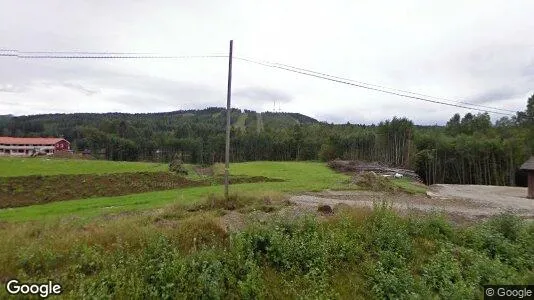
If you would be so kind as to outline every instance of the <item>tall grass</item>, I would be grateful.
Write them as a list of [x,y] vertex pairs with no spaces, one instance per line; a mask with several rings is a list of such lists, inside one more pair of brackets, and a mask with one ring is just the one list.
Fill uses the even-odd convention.
[[[136,214],[84,222],[77,219],[64,219],[45,223],[1,224],[0,279],[3,283],[13,277],[30,282],[53,280],[62,284],[67,298],[208,298],[417,298],[424,299],[436,297],[456,299],[480,299],[483,284],[498,283],[532,283],[534,279],[534,225],[511,215],[501,215],[483,223],[462,227],[450,223],[440,216],[418,217],[400,217],[385,204],[371,209],[339,208],[331,218],[317,218],[313,215],[291,218],[272,214],[268,222],[248,224],[243,230],[230,232],[221,225],[221,216],[228,212],[213,199],[206,198],[203,206],[173,206],[152,214]],[[265,199],[237,198],[236,210],[256,205]]]

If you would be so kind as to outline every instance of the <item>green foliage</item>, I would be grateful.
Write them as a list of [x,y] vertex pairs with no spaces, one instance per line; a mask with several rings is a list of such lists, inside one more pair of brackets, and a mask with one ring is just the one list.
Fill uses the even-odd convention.
[[[499,120],[492,126],[489,114],[456,114],[448,121],[446,126],[415,126],[410,120],[395,117],[377,125],[327,124],[299,114],[285,113],[258,113],[233,109],[231,113],[232,126],[231,135],[231,162],[266,160],[329,160],[337,158],[366,161],[378,161],[384,164],[415,169],[426,184],[445,183],[506,185],[525,184],[524,179],[517,177],[521,181],[516,183],[516,170],[534,151],[534,108],[534,95],[527,100],[526,110],[510,118],[506,117]],[[88,149],[97,157],[112,160],[136,160],[169,162],[177,152],[183,162],[207,165],[224,161],[225,137],[225,108],[213,108],[152,114],[89,114],[43,115],[16,117],[3,116],[0,123],[0,130],[11,136],[64,136],[71,141],[74,149],[80,151]]]
[[188,171],[185,167],[181,159],[177,156],[175,156],[171,162],[169,164],[169,171],[175,173],[179,175],[187,176],[188,175]]
[[[210,194],[221,195],[223,190],[218,182],[217,185],[152,192],[114,197],[104,197],[57,202],[40,205],[0,210],[0,221],[16,221],[39,220],[74,215],[80,217],[89,218],[103,214],[110,214],[127,211],[161,207],[172,203],[189,204],[203,200],[206,195]],[[347,185],[348,176],[336,173],[322,163],[306,162],[250,162],[244,163],[231,164],[230,168],[232,176],[263,177],[278,179],[280,181],[272,182],[265,181],[259,182],[238,184],[232,185],[230,192],[244,196],[257,195],[272,192],[284,193],[288,192],[295,193],[307,191],[320,191],[335,186],[339,188]],[[117,166],[136,164],[137,163],[126,163],[98,161],[103,165],[102,169],[107,170]],[[165,168],[168,166],[157,164],[158,168]],[[61,169],[53,170],[58,173],[65,172]],[[213,171],[217,175],[217,170]],[[53,162],[50,166],[54,166]]]
[[467,286],[462,275],[462,267],[452,254],[451,249],[443,248],[438,253],[431,257],[428,263],[422,268],[422,277],[425,285],[433,291],[445,298],[450,299],[470,299],[474,298],[473,291],[469,286]]
[[[50,278],[62,283],[67,298],[219,298],[338,298],[342,297],[404,299],[476,299],[481,297],[481,287],[486,284],[527,283],[534,277],[532,254],[534,243],[534,225],[505,214],[476,225],[459,227],[438,216],[402,218],[384,204],[369,212],[349,208],[324,221],[310,216],[295,218],[271,217],[268,222],[250,224],[240,231],[229,233],[218,227],[218,219],[210,212],[197,212],[165,219],[139,216],[126,216],[110,220],[103,219],[81,224],[66,220],[51,224],[28,223],[8,225],[0,228],[0,233],[4,240],[0,245],[1,277],[6,278],[15,277],[30,283]],[[499,250],[497,254],[488,247],[488,240],[499,240],[514,251]]]
[[318,155],[320,160],[325,162],[328,161],[332,160],[336,158],[336,151],[334,146],[330,144],[322,144]]
[[396,179],[392,180],[393,185],[397,186],[399,189],[410,194],[425,194],[427,190],[427,186],[421,183],[405,178],[398,178],[400,179]]
[[[325,161],[337,158],[350,160],[377,161],[387,165],[414,169],[427,184],[440,183],[515,185],[517,168],[534,152],[534,123],[533,119],[534,95],[528,99],[526,110],[510,118],[502,118],[493,125],[488,114],[456,114],[448,121],[446,126],[416,126],[408,119],[395,117],[375,125],[327,124],[299,114],[283,113],[258,113],[233,109],[231,113],[231,162],[267,160],[321,160]],[[72,142],[72,147],[79,152],[87,148],[97,157],[112,160],[136,160],[169,162],[177,152],[183,162],[208,165],[224,161],[225,137],[225,108],[208,108],[203,110],[193,110],[151,114],[88,114],[44,115],[16,117],[4,116],[0,125],[0,130],[14,136],[62,135]]]
[[0,177],[28,176],[29,175],[40,175],[44,176],[48,175],[69,174],[103,174],[116,173],[139,172],[159,172],[168,170],[166,164],[139,162],[114,162],[99,160],[54,159],[41,158],[37,157],[33,158],[5,157],[0,157]]
[[475,229],[467,230],[460,236],[462,245],[482,251],[490,258],[499,260],[519,270],[534,269],[534,250],[532,246],[534,243],[533,228],[532,224],[528,228],[520,218],[509,214],[503,214],[494,218]]

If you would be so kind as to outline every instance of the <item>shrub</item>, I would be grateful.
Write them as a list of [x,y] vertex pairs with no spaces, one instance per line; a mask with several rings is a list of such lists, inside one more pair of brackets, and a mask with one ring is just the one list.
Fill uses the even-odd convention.
[[367,243],[369,250],[373,253],[377,253],[381,251],[392,251],[405,258],[410,258],[413,251],[412,241],[408,233],[406,222],[389,207],[387,203],[383,203],[379,204],[376,204],[372,213],[366,221],[364,225],[364,230],[365,234],[364,238]]
[[416,237],[420,237],[437,241],[448,241],[454,237],[454,229],[450,222],[446,220],[443,215],[435,215],[423,218],[419,217],[410,217],[408,220],[408,230],[410,235]]
[[417,294],[416,282],[408,269],[404,267],[388,269],[384,267],[380,261],[379,261],[373,271],[372,276],[373,283],[371,289],[377,298],[384,299],[414,299]]
[[182,161],[176,154],[169,164],[169,171],[175,173],[179,175],[184,175],[184,176],[188,175],[188,171],[187,170],[184,166]]
[[[534,225],[513,217],[503,215],[466,228],[453,226],[441,217],[403,218],[383,203],[372,210],[347,209],[326,219],[309,216],[294,218],[270,216],[266,222],[255,222],[241,231],[229,233],[222,229],[214,211],[185,212],[181,218],[154,220],[152,216],[127,215],[111,219],[101,218],[94,222],[71,221],[49,224],[1,224],[0,262],[5,263],[0,280],[14,277],[26,282],[46,282],[49,278],[62,283],[66,298],[172,299],[177,298],[351,298],[470,299],[482,297],[481,286],[485,284],[525,284],[533,281]],[[5,291],[0,291],[0,298],[5,298]]]
[[457,244],[483,253],[491,259],[497,259],[510,266],[520,271],[527,270],[532,270],[534,267],[534,232],[528,229],[533,228],[517,217],[506,214],[495,217],[484,223],[479,225],[461,230],[457,238]]
[[422,278],[426,286],[445,299],[470,299],[474,298],[474,290],[470,288],[469,284],[465,282],[462,273],[462,268],[460,264],[452,254],[450,248],[444,248],[432,257],[427,265],[423,267]]

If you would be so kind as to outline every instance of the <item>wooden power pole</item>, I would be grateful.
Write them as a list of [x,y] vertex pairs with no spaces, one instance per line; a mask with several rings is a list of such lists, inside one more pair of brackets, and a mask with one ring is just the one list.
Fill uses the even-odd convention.
[[225,186],[225,198],[228,203],[229,197],[229,170],[230,148],[230,134],[231,112],[231,93],[232,71],[232,67],[233,45],[233,40],[230,40],[229,53],[228,81],[227,92],[227,106],[226,135],[225,158],[225,180],[224,178]]

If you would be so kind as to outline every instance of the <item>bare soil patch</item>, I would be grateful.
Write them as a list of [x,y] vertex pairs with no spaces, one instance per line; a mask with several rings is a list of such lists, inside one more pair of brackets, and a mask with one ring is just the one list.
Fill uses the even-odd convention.
[[[224,181],[222,177],[217,177],[210,180],[194,181],[169,172],[135,172],[133,173],[95,174],[61,175],[43,176],[38,175],[15,177],[0,177],[0,208],[17,207],[59,201],[97,197],[118,196],[139,193],[215,184],[220,184]],[[281,180],[259,176],[253,177],[239,176],[230,178],[231,184],[279,181]]]

